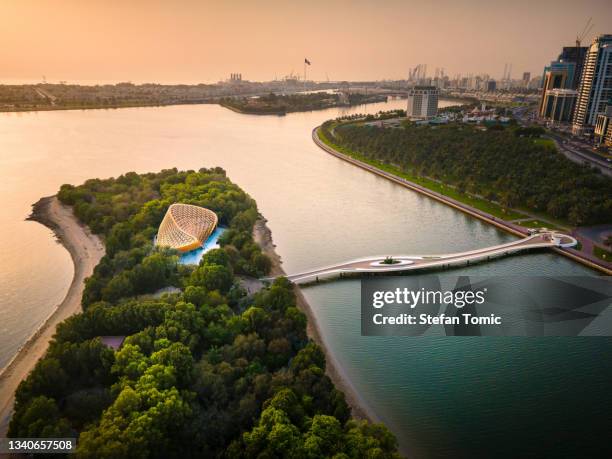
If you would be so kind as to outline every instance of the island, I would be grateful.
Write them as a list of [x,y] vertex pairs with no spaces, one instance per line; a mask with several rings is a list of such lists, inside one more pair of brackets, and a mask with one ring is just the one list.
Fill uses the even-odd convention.
[[269,115],[283,115],[290,112],[311,111],[340,106],[351,106],[369,103],[384,102],[388,99],[386,95],[343,92],[325,92],[302,93],[292,94],[279,94],[271,93],[263,96],[245,97],[228,97],[221,100],[220,105],[237,112],[246,114]]
[[[85,282],[81,302],[82,310],[59,323],[46,352],[16,391],[14,409],[8,437],[78,437],[77,457],[122,458],[184,456],[248,458],[255,457],[360,457],[399,458],[396,439],[385,426],[354,418],[344,394],[332,382],[324,348],[308,337],[307,331],[313,327],[298,290],[284,276],[267,285],[257,278],[282,271],[255,201],[228,179],[222,168],[193,171],[168,170],[145,174],[129,173],[113,179],[92,179],[79,186],[63,185],[56,198],[50,198],[38,210],[37,220],[44,220],[49,204],[85,226],[91,239],[103,241],[105,252]],[[197,266],[179,263],[180,252],[170,247],[156,246],[153,241],[170,206],[179,203],[211,210],[226,229],[219,241],[221,247],[207,251]],[[52,219],[56,232],[63,234],[61,220]],[[74,256],[82,247],[68,246]]]

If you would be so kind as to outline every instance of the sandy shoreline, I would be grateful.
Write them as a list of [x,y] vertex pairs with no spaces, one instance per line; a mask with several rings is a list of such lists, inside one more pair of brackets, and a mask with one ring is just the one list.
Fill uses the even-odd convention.
[[106,251],[99,237],[91,233],[89,229],[80,223],[74,215],[70,207],[64,205],[54,196],[43,198],[33,205],[33,210],[28,220],[36,221],[52,229],[58,240],[70,253],[74,266],[74,276],[66,296],[54,311],[35,333],[26,342],[13,359],[5,368],[0,375],[0,438],[5,437],[13,410],[14,394],[19,384],[29,373],[38,361],[45,353],[59,323],[81,310],[81,301],[85,278],[91,275],[94,269]]
[[[323,349],[326,359],[326,372],[336,387],[344,393],[347,402],[351,409],[353,417],[360,419],[365,419],[375,423],[382,422],[365,403],[342,370],[335,358],[326,345],[322,337],[317,320],[310,306],[306,300],[300,288],[296,284],[295,289],[297,300],[297,307],[308,317],[307,334],[314,341]],[[256,222],[253,232],[255,242],[259,244],[265,254],[271,258],[272,264],[271,276],[284,275],[286,274],[281,266],[282,260],[275,250],[270,229],[267,226],[265,220],[261,219]]]
[[[33,205],[33,211],[28,219],[38,222],[53,230],[58,240],[69,252],[74,264],[74,276],[66,296],[49,317],[24,345],[0,375],[0,438],[5,436],[13,412],[14,394],[20,382],[25,379],[37,362],[45,353],[59,323],[74,314],[80,312],[85,277],[89,277],[105,252],[103,242],[75,217],[71,208],[62,204],[55,196],[43,198]],[[300,289],[296,286],[297,305],[306,315],[308,319],[307,333],[323,349],[327,361],[326,372],[338,389],[342,390],[355,418],[381,422],[367,407],[339,366],[323,340],[314,314]],[[264,220],[258,220],[253,231],[255,240],[272,260],[272,275],[283,275],[282,261],[275,250],[270,231]]]

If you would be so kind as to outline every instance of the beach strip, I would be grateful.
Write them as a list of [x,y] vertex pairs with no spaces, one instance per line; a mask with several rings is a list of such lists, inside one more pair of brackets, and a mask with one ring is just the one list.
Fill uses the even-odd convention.
[[5,368],[0,375],[0,438],[5,437],[13,411],[14,395],[19,383],[26,378],[37,362],[46,352],[58,324],[72,315],[81,311],[81,300],[84,288],[84,280],[92,274],[95,266],[99,263],[106,251],[103,242],[78,220],[70,207],[62,204],[56,196],[44,197],[33,205],[33,210],[28,220],[36,221],[51,229],[60,243],[67,249],[71,256],[74,266],[74,276],[66,296],[49,317],[29,339]]

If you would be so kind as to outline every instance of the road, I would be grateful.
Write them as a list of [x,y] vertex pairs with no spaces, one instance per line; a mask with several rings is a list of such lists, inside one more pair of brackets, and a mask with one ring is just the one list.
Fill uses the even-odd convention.
[[555,133],[548,133],[547,136],[551,138],[555,143],[559,152],[574,162],[581,164],[589,165],[595,167],[608,177],[612,177],[612,163],[605,160],[600,156],[594,153],[576,146],[571,143],[563,143],[567,141],[567,139]]
[[[612,162],[607,161],[599,155],[588,149],[588,146],[581,146],[577,140],[570,140],[554,132],[548,131],[546,136],[554,141],[559,152],[572,161],[579,164],[588,165],[595,167],[607,176],[612,177]],[[513,115],[521,125],[526,127],[534,125],[534,121],[537,117],[531,110],[525,107],[518,107],[513,110]]]

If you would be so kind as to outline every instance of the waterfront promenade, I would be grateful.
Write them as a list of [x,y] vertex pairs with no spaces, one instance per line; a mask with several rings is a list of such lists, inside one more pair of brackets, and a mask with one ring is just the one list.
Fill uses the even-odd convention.
[[470,263],[508,255],[514,253],[531,249],[550,248],[568,248],[574,246],[577,242],[573,237],[553,232],[542,232],[511,242],[484,248],[458,253],[439,255],[411,255],[375,256],[356,259],[334,265],[316,268],[308,271],[286,275],[288,279],[295,283],[305,283],[335,276],[380,273],[404,272],[431,269],[443,269],[455,266],[469,265]]
[[[510,221],[504,220],[437,192],[359,160],[338,151],[323,142],[319,137],[319,125],[312,130],[312,138],[315,144],[328,153],[352,164],[396,183],[406,188],[410,189],[456,209],[471,216],[486,222],[516,236],[524,237],[530,234],[528,229]],[[612,264],[599,259],[594,256],[575,249],[574,244],[570,246],[552,246],[551,250],[607,275],[612,275]]]

